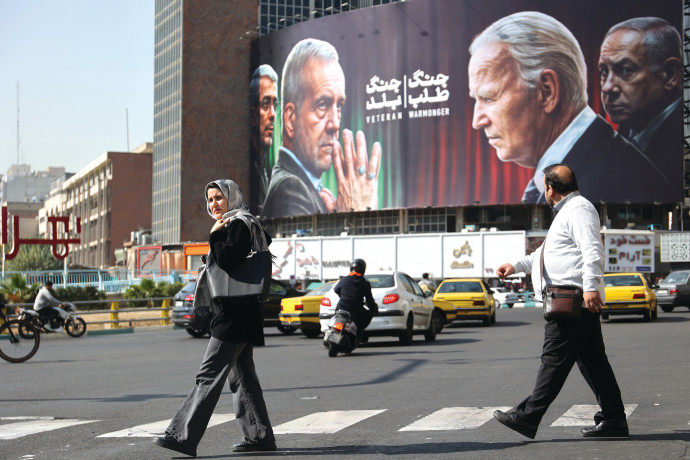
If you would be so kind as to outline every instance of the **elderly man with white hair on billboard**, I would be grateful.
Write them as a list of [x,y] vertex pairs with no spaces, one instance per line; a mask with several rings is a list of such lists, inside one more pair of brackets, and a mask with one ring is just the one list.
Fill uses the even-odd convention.
[[537,12],[519,12],[496,21],[475,38],[470,47],[469,76],[470,95],[475,101],[472,127],[482,129],[501,160],[514,162],[526,168],[535,168],[535,175],[524,191],[522,201],[526,203],[545,203],[542,170],[549,164],[564,163],[579,173],[581,194],[591,201],[626,202],[675,202],[680,200],[683,189],[675,189],[652,161],[615,131],[606,121],[587,106],[586,64],[577,40],[565,26],[550,16]]
[[[262,213],[265,217],[271,217],[325,213],[333,211],[361,211],[378,208],[378,178],[381,153],[381,144],[374,142],[369,155],[364,134],[361,130],[354,136],[351,130],[343,129],[343,146],[338,142],[342,109],[346,101],[345,78],[336,49],[325,41],[309,38],[298,42],[287,57],[282,73],[282,141],[277,162],[274,166]],[[321,175],[333,166],[337,182],[337,197],[321,183]]]

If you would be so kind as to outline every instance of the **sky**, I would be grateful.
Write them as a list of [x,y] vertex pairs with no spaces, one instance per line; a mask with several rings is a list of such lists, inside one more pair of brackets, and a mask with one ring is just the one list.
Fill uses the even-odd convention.
[[[68,172],[77,172],[106,151],[124,151],[131,150],[145,142],[153,142],[154,0],[0,0],[0,174],[5,174],[10,166],[16,164],[29,164],[33,170],[44,170],[50,166],[64,166]],[[19,129],[17,129],[17,109],[19,105]],[[19,150],[16,145],[19,131]]]

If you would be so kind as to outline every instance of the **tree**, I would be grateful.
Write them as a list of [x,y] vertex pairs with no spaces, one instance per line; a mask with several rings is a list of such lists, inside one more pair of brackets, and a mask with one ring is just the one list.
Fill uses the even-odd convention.
[[24,276],[21,274],[15,273],[4,279],[0,286],[0,290],[4,295],[9,303],[27,303],[32,302],[35,298],[37,293],[40,288],[40,283],[35,283],[32,285],[28,285]]
[[[52,254],[50,246],[46,245],[24,245],[19,247],[19,251],[15,258],[5,262],[5,269],[9,271],[55,270],[61,269],[63,265],[63,261],[55,258]],[[9,248],[3,244],[3,250],[8,254]]]

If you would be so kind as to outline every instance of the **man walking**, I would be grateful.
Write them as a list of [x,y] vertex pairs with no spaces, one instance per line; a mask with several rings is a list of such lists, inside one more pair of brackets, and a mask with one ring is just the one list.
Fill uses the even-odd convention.
[[[502,279],[517,272],[531,273],[534,287],[549,284],[579,286],[585,291],[580,320],[568,321],[546,321],[545,335],[540,367],[532,394],[508,412],[495,411],[494,416],[499,422],[531,439],[535,437],[541,419],[560,391],[573,365],[577,363],[581,373],[594,393],[601,408],[594,416],[595,426],[582,429],[581,434],[586,437],[627,437],[629,433],[620,390],[606,354],[599,318],[605,297],[603,278],[603,250],[598,213],[592,204],[580,195],[574,171],[561,163],[544,168],[544,190],[546,201],[557,213],[542,246],[529,255],[512,264],[508,263],[498,267],[497,274]],[[541,251],[544,251],[543,275],[541,271]],[[539,301],[542,294],[537,288],[536,296]]]

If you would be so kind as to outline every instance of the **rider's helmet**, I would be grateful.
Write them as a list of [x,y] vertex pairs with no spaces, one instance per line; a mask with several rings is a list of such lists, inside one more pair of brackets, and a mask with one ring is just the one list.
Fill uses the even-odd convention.
[[359,259],[354,259],[350,266],[350,271],[352,272],[356,272],[362,275],[364,275],[364,274],[366,270],[366,262],[362,259],[357,258]]

